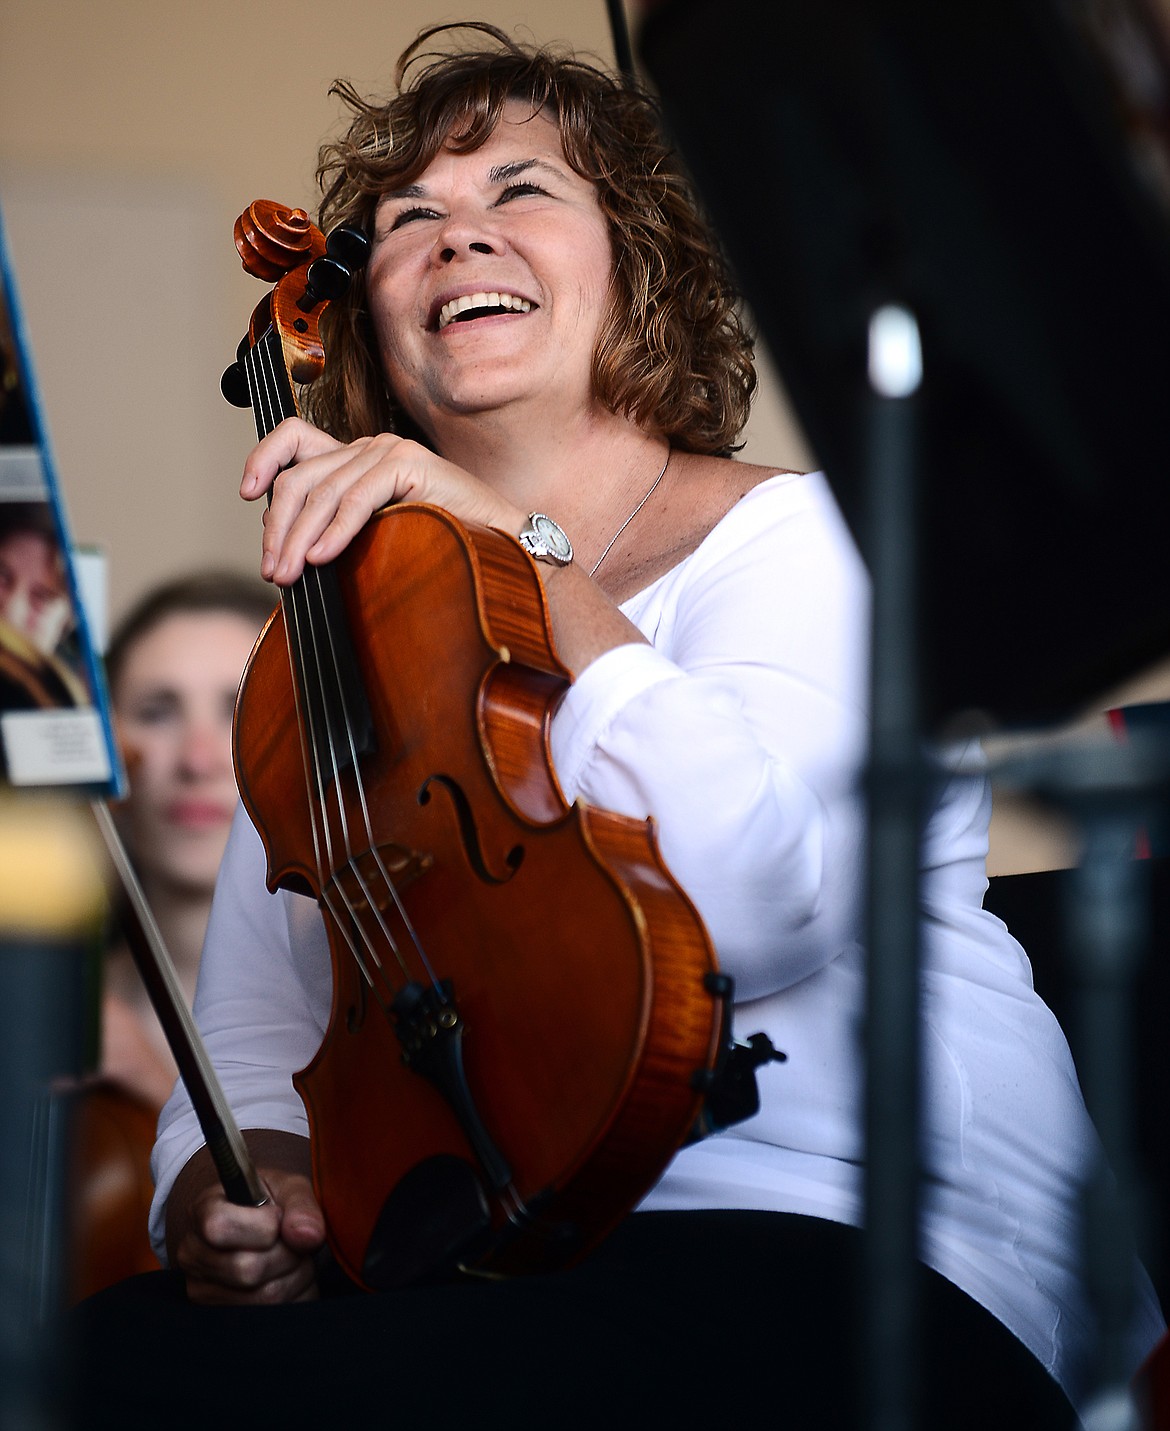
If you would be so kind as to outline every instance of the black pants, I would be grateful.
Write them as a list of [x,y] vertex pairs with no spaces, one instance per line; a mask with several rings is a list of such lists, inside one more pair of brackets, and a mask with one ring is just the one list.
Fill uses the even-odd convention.
[[[334,1296],[312,1304],[270,1308],[204,1309],[186,1303],[180,1278],[162,1273],[132,1279],[91,1299],[72,1314],[78,1427],[315,1427],[398,1426],[408,1431],[503,1424],[516,1428],[675,1428],[760,1422],[796,1431],[856,1431],[865,1425],[857,1377],[857,1263],[860,1233],[817,1219],[748,1211],[635,1214],[583,1266],[558,1275],[501,1282],[467,1281],[384,1294]],[[921,1426],[927,1431],[1045,1431],[1074,1425],[1068,1402],[1037,1362],[995,1319],[938,1275],[922,1268],[923,1321]]]

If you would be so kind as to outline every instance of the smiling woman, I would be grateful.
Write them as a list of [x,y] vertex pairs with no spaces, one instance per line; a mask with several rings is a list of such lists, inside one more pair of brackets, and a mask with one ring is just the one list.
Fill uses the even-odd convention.
[[611,238],[593,184],[573,171],[564,157],[557,122],[520,101],[509,101],[485,144],[467,155],[440,152],[410,187],[383,195],[374,213],[374,245],[367,269],[366,292],[390,388],[416,427],[434,444],[437,423],[445,426],[444,452],[455,455],[462,427],[473,442],[483,414],[517,407],[509,416],[567,425],[570,440],[596,404],[591,367],[607,305],[613,268]]
[[[440,27],[424,32],[400,59],[395,81],[426,97],[425,104],[381,104],[364,98],[343,81],[333,88],[356,115],[348,134],[321,149],[318,176],[324,190],[321,225],[355,224],[376,235],[375,215],[381,203],[397,203],[408,213],[421,176],[437,155],[473,154],[493,135],[506,108],[523,122],[539,114],[558,130],[554,147],[541,146],[538,125],[531,154],[487,177],[498,186],[497,209],[540,188],[538,157],[550,162],[549,180],[585,180],[606,223],[611,266],[593,362],[596,396],[607,406],[660,428],[673,444],[692,452],[730,452],[745,424],[756,381],[751,342],[740,321],[737,295],[714,237],[695,207],[688,181],[662,134],[656,111],[638,91],[568,56],[558,56],[554,66],[535,65],[520,79],[521,104],[483,73],[476,53],[436,55],[427,49]],[[397,395],[371,361],[377,354],[371,310],[358,290],[333,304],[327,317],[329,367],[308,398],[314,420],[340,439],[413,429]],[[491,244],[480,234],[471,240],[486,258]]]
[[[789,1059],[759,1069],[759,1113],[681,1148],[631,1216],[583,1265],[513,1282],[468,1275],[486,1266],[482,1243],[582,1247],[551,1178],[526,1197],[511,1172],[527,1139],[553,1143],[607,1036],[582,992],[613,996],[593,908],[574,917],[561,906],[563,875],[512,845],[495,865],[472,836],[470,807],[432,798],[432,740],[441,682],[420,670],[374,687],[385,741],[353,742],[321,805],[334,812],[379,758],[408,770],[409,834],[319,857],[322,894],[341,958],[336,992],[322,912],[296,871],[271,895],[262,837],[239,816],[228,840],[203,958],[195,1012],[270,1197],[260,1208],[227,1202],[189,1101],[179,1088],[160,1117],[154,1244],[176,1270],[87,1309],[86,1422],[115,1404],[122,1424],[153,1424],[168,1385],[182,1384],[184,1424],[206,1425],[228,1379],[237,1418],[302,1425],[394,1415],[405,1424],[472,1424],[490,1407],[519,1426],[683,1425],[774,1405],[790,1425],[852,1431],[864,1418],[841,1328],[852,1325],[865,1151],[857,1032],[865,1009],[865,952],[860,942],[865,826],[859,787],[867,739],[868,589],[864,570],[824,478],[731,461],[754,383],[751,351],[726,271],[647,95],[596,68],[475,25],[426,31],[400,61],[397,94],[380,104],[341,89],[355,116],[348,135],[322,151],[323,224],[356,223],[372,238],[368,269],[327,315],[325,378],[309,389],[310,415],[278,424],[245,459],[241,494],[269,498],[260,571],[283,588],[343,554],[373,582],[387,624],[361,631],[371,668],[408,614],[441,667],[460,624],[456,602],[405,603],[422,578],[376,562],[377,537],[425,518],[381,508],[426,502],[438,529],[516,564],[572,677],[549,716],[528,714],[567,803],[551,798],[531,822],[565,829],[572,804],[654,825],[663,861],[700,916],[735,991],[738,1035],[762,1031]],[[1080,1266],[1078,1196],[1098,1151],[1063,1034],[1034,992],[1025,954],[982,905],[989,800],[975,750],[960,750],[941,767],[923,843],[923,1185],[924,1425],[1064,1428],[1092,1388],[1096,1332]],[[453,1149],[400,1169],[400,1106],[356,1128],[326,1172],[313,1160],[369,1084],[410,1083],[416,1065],[434,1076],[408,1084]],[[562,1016],[502,1025],[485,1011],[483,963],[507,965],[522,946],[540,991],[572,970]],[[316,1055],[371,1027],[391,1049],[309,1120],[293,1079]],[[527,1109],[537,1092],[554,1106],[550,1136],[509,1128],[477,1061],[494,1041]],[[1129,1360],[1135,1364],[1164,1326],[1147,1278],[1135,1264]],[[483,681],[466,696],[483,765],[504,767]],[[336,1233],[355,1185],[375,1185],[354,1258]],[[337,1256],[379,1295],[340,1298],[323,1252],[331,1216]],[[132,1387],[117,1372],[126,1327],[154,1338]],[[384,882],[338,918],[335,891],[364,890],[385,850]],[[413,953],[423,908],[441,947],[434,959]],[[505,685],[541,658],[509,641]],[[460,1026],[459,1055],[426,1063],[425,1051]],[[197,1396],[192,1367],[215,1363],[221,1381]],[[464,857],[445,866],[437,851],[458,826]],[[570,1042],[571,1071],[532,1051]],[[453,564],[437,542],[419,562],[429,572]],[[482,961],[452,978],[453,945]],[[487,902],[507,884],[523,917]],[[396,1377],[354,1377],[355,1365],[402,1368]]]

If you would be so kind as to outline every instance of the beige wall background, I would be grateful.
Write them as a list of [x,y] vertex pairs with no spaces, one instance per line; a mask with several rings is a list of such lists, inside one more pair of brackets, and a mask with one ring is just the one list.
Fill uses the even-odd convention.
[[[233,220],[254,198],[265,197],[315,210],[313,172],[318,143],[341,124],[341,108],[327,90],[342,75],[366,92],[389,91],[395,59],[422,24],[472,15],[543,41],[561,41],[614,61],[604,0],[479,1],[464,8],[367,0],[202,0],[198,6],[166,0],[5,0],[0,9],[0,201],[54,454],[74,538],[106,552],[113,617],[148,584],[193,566],[215,563],[251,570],[258,564],[259,513],[236,496],[241,463],[253,437],[250,415],[226,406],[217,384],[265,287],[242,272],[232,241]],[[749,435],[749,457],[796,468],[811,461],[770,376]]]
[[[106,552],[113,618],[149,583],[212,562],[252,571],[258,559],[259,512],[236,497],[239,470],[252,437],[250,416],[225,405],[217,383],[264,288],[241,270],[230,236],[236,215],[257,196],[314,208],[313,169],[318,142],[342,121],[328,84],[343,75],[368,92],[388,90],[396,56],[422,24],[471,14],[543,41],[561,40],[613,62],[604,0],[479,0],[465,7],[366,0],[201,0],[199,6],[159,0],[0,0],[0,200],[57,468],[75,540]],[[1050,867],[1076,857],[1076,833],[1011,800],[997,800],[991,866],[997,870]],[[748,434],[747,459],[800,468],[814,463],[765,356],[761,393]],[[1125,693],[1128,698],[1170,697],[1170,669]],[[1155,0],[1158,13],[1170,19],[1170,0]]]

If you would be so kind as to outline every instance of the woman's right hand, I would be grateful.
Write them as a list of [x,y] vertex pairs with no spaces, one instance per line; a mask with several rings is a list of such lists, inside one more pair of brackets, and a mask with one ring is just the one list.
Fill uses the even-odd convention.
[[486,483],[417,442],[386,433],[344,444],[299,418],[288,418],[262,438],[246,460],[240,491],[245,500],[256,500],[271,490],[271,505],[265,513],[261,575],[285,587],[303,573],[307,561],[318,564],[336,559],[378,509],[402,502],[426,502],[440,507],[461,521],[519,533],[527,515]]
[[290,1134],[249,1132],[247,1138],[269,1198],[263,1207],[242,1207],[227,1201],[206,1148],[193,1156],[176,1181],[167,1203],[167,1241],[170,1264],[185,1273],[189,1299],[204,1305],[258,1305],[311,1300],[317,1296],[315,1256],[325,1241],[325,1222],[308,1176],[308,1141]]

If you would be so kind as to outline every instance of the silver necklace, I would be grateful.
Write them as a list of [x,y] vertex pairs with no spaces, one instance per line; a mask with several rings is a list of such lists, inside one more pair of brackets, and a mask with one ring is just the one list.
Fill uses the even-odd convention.
[[668,446],[666,459],[660,472],[629,514],[621,524],[589,572],[589,577],[593,577],[616,543],[619,538],[653,493],[664,477],[671,457],[671,450]]

